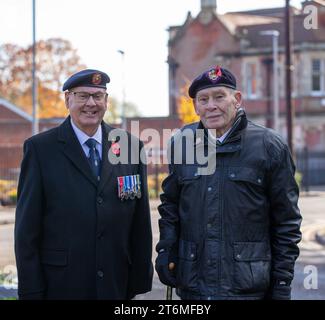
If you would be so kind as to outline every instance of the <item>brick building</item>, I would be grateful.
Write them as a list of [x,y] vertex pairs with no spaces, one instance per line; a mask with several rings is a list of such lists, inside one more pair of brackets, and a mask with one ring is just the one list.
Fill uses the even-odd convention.
[[[19,173],[19,169],[22,158],[22,145],[25,140],[32,135],[32,117],[20,108],[12,104],[8,101],[0,98],[0,179],[15,180]],[[64,120],[62,119],[51,118],[53,119],[40,119],[39,128],[41,132],[58,125]]]
[[[273,118],[273,106],[272,37],[259,34],[263,30],[279,30],[279,81],[280,107],[279,132],[286,138],[285,99],[285,67],[284,8],[277,8],[218,14],[217,0],[201,0],[201,10],[196,18],[189,13],[183,25],[169,27],[168,57],[169,69],[170,96],[169,109],[171,115],[177,114],[179,94],[185,86],[189,84],[191,79],[211,66],[219,64],[233,71],[238,81],[239,87],[243,94],[245,108],[251,119],[263,125],[271,127]],[[293,19],[293,82],[292,95],[296,114],[294,134],[294,143],[296,150],[301,150],[306,146],[312,151],[325,151],[325,0],[307,1],[302,3],[302,9],[291,8]],[[317,29],[306,29],[304,24],[308,21],[309,11],[310,5],[318,13]]]
[[[159,157],[162,161],[166,154],[166,142],[170,136],[170,131],[183,125],[178,116],[179,100],[180,94],[193,78],[208,68],[217,64],[224,66],[232,70],[238,79],[239,89],[243,92],[244,106],[250,118],[256,122],[271,127],[273,123],[273,106],[272,37],[260,35],[260,31],[275,30],[280,31],[279,44],[279,53],[280,133],[286,138],[285,106],[284,21],[284,8],[277,8],[218,14],[217,0],[201,0],[201,10],[195,18],[189,12],[184,23],[178,26],[171,26],[168,30],[169,34],[168,51],[169,89],[169,117],[140,117],[127,119],[127,129],[145,141],[150,156]],[[302,9],[291,8],[293,17],[293,103],[296,113],[294,135],[294,145],[297,152],[297,168],[304,173],[304,177],[308,176],[311,184],[325,184],[325,0],[316,0],[302,2]],[[17,175],[22,155],[22,142],[31,135],[31,116],[4,100],[0,98],[0,178]],[[308,5],[312,5],[317,11],[317,29],[308,30],[303,26],[308,13],[304,13]],[[42,119],[39,124],[42,131],[62,123],[63,119]],[[148,165],[149,175],[167,171],[166,165]],[[150,137],[149,128],[155,129],[156,134]],[[131,122],[134,121],[136,130],[132,130]],[[302,152],[308,145],[308,154]]]

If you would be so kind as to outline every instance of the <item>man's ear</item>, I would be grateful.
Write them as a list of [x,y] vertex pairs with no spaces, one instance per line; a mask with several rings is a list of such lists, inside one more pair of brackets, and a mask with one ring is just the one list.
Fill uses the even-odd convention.
[[234,95],[236,102],[236,109],[239,109],[241,107],[242,99],[242,95],[240,91],[236,91]]
[[65,92],[65,104],[67,109],[69,109],[69,93],[67,92]]

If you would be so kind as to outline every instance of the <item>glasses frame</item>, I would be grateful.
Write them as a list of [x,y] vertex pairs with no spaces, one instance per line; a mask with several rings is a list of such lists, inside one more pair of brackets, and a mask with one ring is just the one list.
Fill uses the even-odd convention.
[[[80,101],[78,102],[84,103],[88,102],[91,96],[95,102],[101,103],[105,101],[105,99],[108,95],[108,93],[106,92],[99,92],[91,93],[80,91],[68,91],[69,94],[73,94],[74,96],[79,93],[83,93],[89,95],[88,99],[84,101]],[[94,96],[100,93],[100,94],[104,94],[103,99],[104,100],[96,100]]]

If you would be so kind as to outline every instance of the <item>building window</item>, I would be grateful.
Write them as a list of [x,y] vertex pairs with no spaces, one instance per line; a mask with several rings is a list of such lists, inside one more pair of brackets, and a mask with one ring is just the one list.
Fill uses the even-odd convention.
[[257,94],[257,64],[255,63],[247,63],[246,68],[246,93],[248,98],[256,98]]
[[324,69],[325,61],[320,59],[313,59],[312,62],[312,84],[311,82],[312,88],[312,92],[315,93],[320,93],[325,91],[324,84]]

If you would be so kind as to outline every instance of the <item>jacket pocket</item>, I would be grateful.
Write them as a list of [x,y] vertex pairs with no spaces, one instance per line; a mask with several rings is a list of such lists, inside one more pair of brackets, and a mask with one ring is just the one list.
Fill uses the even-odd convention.
[[179,242],[178,256],[177,275],[177,286],[182,289],[193,290],[197,289],[197,244],[193,242],[187,241],[181,239]]
[[193,182],[198,180],[202,177],[201,176],[199,173],[199,166],[197,165],[187,165],[182,168],[182,173],[179,179],[180,184],[184,184]]
[[268,242],[235,242],[233,248],[234,246],[234,286],[235,290],[241,293],[257,293],[266,291],[269,285],[270,281],[271,255]]
[[243,224],[248,222],[267,223],[268,219],[268,214],[269,206],[265,186],[265,175],[263,171],[255,168],[245,167],[228,167],[227,176],[225,180],[225,190],[227,190],[224,195],[224,199],[226,204],[227,209],[226,210],[231,213],[230,217],[233,223]]
[[228,170],[228,177],[231,181],[238,182],[247,182],[257,186],[262,187],[264,186],[264,173],[259,170],[254,169],[256,168],[244,167],[230,167]]
[[68,255],[66,250],[46,249],[42,249],[41,252],[41,257],[40,259],[42,264],[50,265],[55,266],[66,266],[68,263]]

